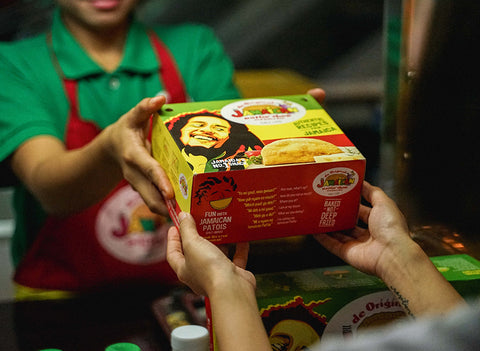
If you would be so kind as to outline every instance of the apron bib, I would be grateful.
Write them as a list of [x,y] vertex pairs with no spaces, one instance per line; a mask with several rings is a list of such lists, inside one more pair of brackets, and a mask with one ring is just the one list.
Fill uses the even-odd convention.
[[[166,261],[166,235],[171,224],[169,219],[150,212],[138,193],[134,191],[126,181],[121,181],[107,197],[97,204],[78,213],[67,217],[48,217],[45,223],[17,269],[14,278],[16,283],[30,288],[75,291],[81,291],[136,284],[166,284],[176,282],[177,278]],[[82,119],[79,114],[77,87],[77,81],[64,78],[63,73],[59,70],[70,105],[65,144],[68,150],[82,147],[96,137],[101,130],[93,123]],[[172,56],[156,34],[149,32],[149,37],[160,64],[159,77],[166,92],[168,102],[186,102],[186,95],[183,82]],[[53,55],[55,66],[61,68]]]

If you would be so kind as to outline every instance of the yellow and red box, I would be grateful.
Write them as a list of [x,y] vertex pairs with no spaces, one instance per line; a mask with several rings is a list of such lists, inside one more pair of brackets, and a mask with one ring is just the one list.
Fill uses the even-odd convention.
[[190,212],[195,219],[200,235],[217,244],[257,240],[335,231],[353,228],[356,223],[362,183],[364,176],[366,161],[359,151],[327,113],[310,95],[294,95],[290,96],[171,104],[167,104],[154,116],[152,138],[153,155],[165,170],[175,190],[176,203],[169,203],[171,217],[176,222],[176,215],[181,211]]

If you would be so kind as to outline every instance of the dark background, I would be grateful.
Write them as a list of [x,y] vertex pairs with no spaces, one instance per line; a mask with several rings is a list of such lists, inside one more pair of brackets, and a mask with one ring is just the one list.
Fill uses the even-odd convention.
[[[377,0],[338,1],[304,0],[291,1],[287,0],[203,0],[149,0],[142,3],[139,13],[140,17],[150,23],[171,23],[188,21],[205,23],[214,29],[234,62],[238,69],[285,67],[293,69],[313,79],[324,77],[349,78],[378,76],[382,73],[378,63],[381,53],[380,47],[383,11],[383,1]],[[42,30],[48,24],[53,4],[51,0],[3,0],[1,4],[0,27],[0,40],[10,40],[30,35]],[[343,64],[350,69],[332,72],[332,68]]]

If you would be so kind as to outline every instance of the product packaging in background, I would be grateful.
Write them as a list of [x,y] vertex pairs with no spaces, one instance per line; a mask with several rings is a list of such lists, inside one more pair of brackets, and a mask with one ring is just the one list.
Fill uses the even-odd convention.
[[166,337],[170,339],[172,331],[179,327],[187,325],[197,325],[207,327],[207,320],[205,306],[205,300],[203,296],[198,296],[186,287],[180,287],[172,290],[168,295],[160,297],[152,302],[152,306],[151,306],[153,314],[163,331]]
[[[333,337],[351,338],[363,331],[373,327],[380,327],[402,318],[407,318],[399,302],[380,279],[363,273],[349,266],[337,266],[333,267],[256,275],[257,283],[257,302],[264,325],[274,350],[301,350],[317,342]],[[430,258],[436,267],[465,299],[480,297],[480,262],[467,255],[449,255]],[[214,340],[214,330],[210,319],[211,351],[216,350]],[[211,313],[207,308],[207,315],[211,320]]]
[[195,219],[200,235],[217,244],[265,239],[334,231],[352,228],[356,224],[361,188],[365,170],[365,159],[323,108],[309,94],[279,97],[172,104],[165,105],[155,116],[152,137],[153,155],[166,171],[175,191],[176,203],[169,203],[172,220],[181,211],[190,212]]

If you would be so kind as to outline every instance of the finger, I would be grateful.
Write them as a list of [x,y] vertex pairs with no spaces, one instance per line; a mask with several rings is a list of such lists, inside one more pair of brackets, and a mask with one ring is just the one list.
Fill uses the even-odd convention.
[[249,249],[249,243],[247,242],[241,242],[236,244],[236,248],[234,256],[232,260],[233,263],[237,266],[241,268],[245,269],[247,265]]
[[147,168],[147,176],[149,179],[157,188],[161,193],[163,197],[167,200],[173,199],[175,195],[173,188],[169,179],[167,175],[164,170],[157,161],[152,158],[151,157],[149,163],[151,164],[150,168]]
[[371,185],[365,181],[362,188],[362,196],[374,207],[380,207],[383,205],[390,209],[390,211],[395,211],[399,216],[403,217],[402,213],[395,202],[380,188],[375,186]]
[[154,112],[161,108],[166,102],[166,98],[164,95],[161,95],[150,98],[149,97],[148,105],[149,103],[149,108]]
[[[173,188],[165,172],[158,162],[151,156],[151,146],[143,134],[136,140],[134,140],[133,145],[134,146],[125,158],[126,164],[131,167],[135,167],[143,173],[161,192],[162,196],[166,199],[172,199],[174,196]],[[129,116],[130,126],[136,128],[142,128],[142,131],[149,126],[149,120],[152,113],[161,108],[165,102],[165,96],[159,96],[157,97],[144,99],[133,108]]]
[[365,239],[370,237],[370,233],[369,233],[368,229],[366,229],[356,226],[354,229],[349,232],[349,236],[354,239],[360,241],[364,241]]
[[149,140],[145,140],[145,144],[144,144],[148,154],[151,155],[152,153],[152,145],[150,141]]
[[337,235],[334,234],[336,233],[324,233],[320,234],[317,234],[313,235],[314,237],[322,246],[333,254],[337,256],[341,257],[342,247],[343,249],[343,244],[340,240],[339,242]]
[[[142,147],[135,148],[135,152],[131,152],[131,154],[135,153],[135,156],[125,158],[126,167],[124,177],[131,182],[133,181],[136,173],[141,173],[148,181],[156,186],[165,199],[173,199],[174,195],[174,191],[169,179],[163,168],[160,165],[148,152],[146,148]],[[129,174],[129,170],[131,179],[128,178]],[[136,170],[136,172],[131,171]]]
[[140,101],[130,112],[130,116],[129,121],[131,126],[144,129],[145,124],[149,119],[152,114],[153,113],[161,108],[165,104],[166,100],[164,96],[158,96],[151,98],[146,98]]
[[359,220],[360,220],[366,224],[368,223],[369,217],[372,209],[369,207],[364,205],[360,205],[359,208],[358,216]]
[[326,95],[325,91],[323,89],[319,88],[316,88],[308,90],[307,94],[308,94],[314,97],[317,102],[321,104],[324,102]]
[[240,269],[242,270],[238,270],[238,274],[241,276],[252,285],[253,289],[256,290],[256,281],[255,277],[253,273],[244,269]]
[[356,239],[349,234],[353,231],[349,231],[348,233],[346,232],[332,232],[328,235],[335,239],[339,242],[343,244],[354,240]]
[[161,193],[155,185],[151,183],[149,179],[145,178],[142,173],[137,171],[131,170],[125,174],[125,178],[140,195],[146,204],[153,213],[157,213],[168,217],[168,210],[163,197]]
[[179,232],[176,227],[172,227],[168,229],[167,244],[167,250],[166,252],[167,260],[173,270],[178,274],[181,267],[185,265],[185,258],[183,253],[182,244]]
[[190,213],[185,212],[181,212],[179,215],[180,230],[182,241],[186,244],[197,238],[201,238],[200,237],[197,230],[195,221],[194,220]]
[[362,195],[366,201],[367,201],[374,207],[378,204],[382,202],[388,202],[392,201],[385,193],[381,188],[372,185],[366,181],[363,182],[362,191]]

